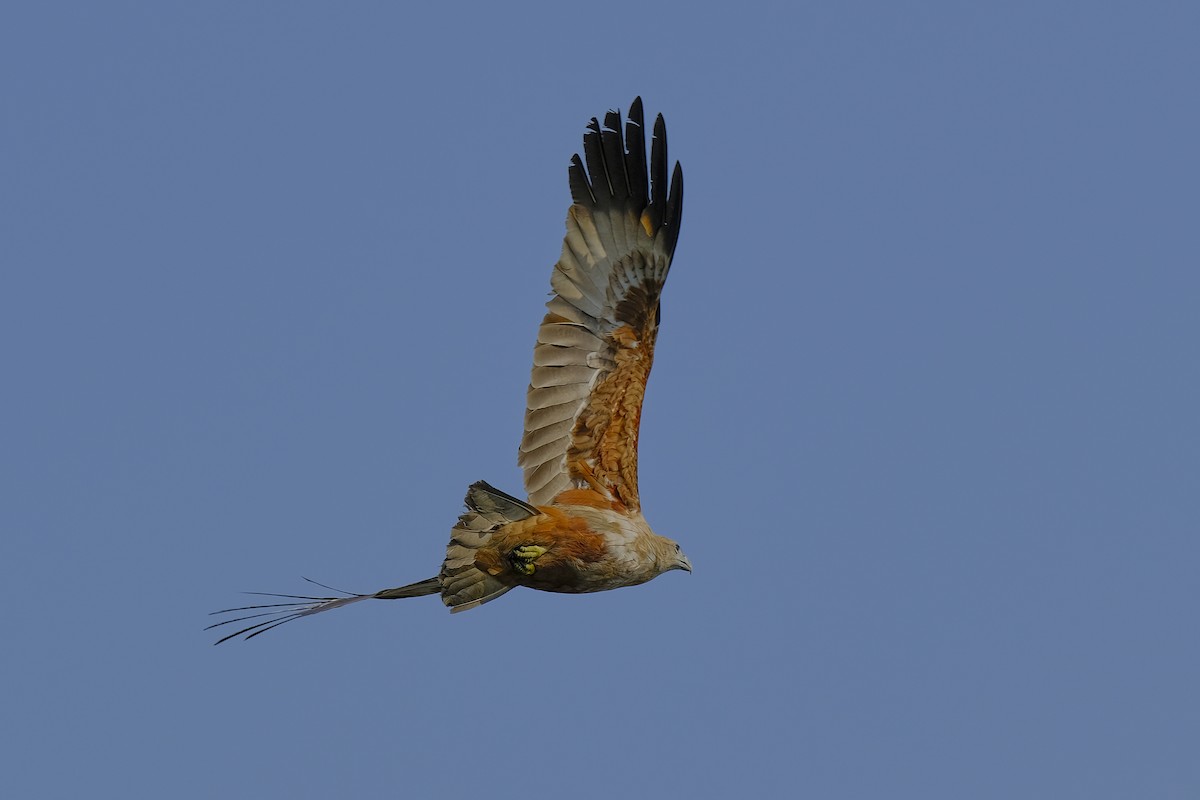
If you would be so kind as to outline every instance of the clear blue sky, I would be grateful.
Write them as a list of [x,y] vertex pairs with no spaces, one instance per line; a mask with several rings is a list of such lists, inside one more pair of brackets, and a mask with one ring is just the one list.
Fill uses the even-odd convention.
[[[849,3],[351,4],[187,3],[10,4],[0,15],[0,365],[0,554],[5,590],[0,794],[7,798],[419,797],[1190,798],[1200,797],[1200,580],[1200,102],[1200,13],[1194,3]],[[639,95],[668,121],[672,154],[687,171],[686,207],[642,429],[642,492],[654,527],[681,541],[697,568],[634,589],[577,598],[522,591],[454,618],[434,598],[357,606],[214,649],[205,612],[242,602],[241,590],[301,591],[300,574],[365,592],[435,575],[466,486],[478,478],[519,493],[515,456],[533,342],[569,199],[565,170],[588,119]]]

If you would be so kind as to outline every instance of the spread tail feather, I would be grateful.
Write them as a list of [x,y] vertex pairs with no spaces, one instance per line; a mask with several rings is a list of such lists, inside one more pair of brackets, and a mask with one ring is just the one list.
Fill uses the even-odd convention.
[[367,599],[398,599],[439,593],[441,589],[441,579],[436,577],[404,586],[382,590],[372,594],[356,594],[330,587],[308,578],[303,580],[344,595],[340,597],[319,597],[257,592],[248,592],[247,594],[284,599],[292,602],[269,603],[226,609],[210,613],[216,615],[248,611],[256,612],[220,621],[206,627],[207,630],[248,620],[267,618],[222,637],[214,645],[244,635],[246,640],[293,620]]
[[476,564],[476,551],[487,544],[493,532],[510,523],[538,515],[539,511],[534,507],[491,486],[482,480],[470,485],[464,501],[467,508],[453,529],[440,575],[443,602],[455,613],[475,608],[505,593],[514,586],[479,568]]

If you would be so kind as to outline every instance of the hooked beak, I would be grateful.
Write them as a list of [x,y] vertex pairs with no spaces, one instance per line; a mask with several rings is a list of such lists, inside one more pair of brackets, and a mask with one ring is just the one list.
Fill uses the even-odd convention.
[[677,568],[684,570],[690,573],[692,572],[692,565],[689,559],[680,552],[677,563]]

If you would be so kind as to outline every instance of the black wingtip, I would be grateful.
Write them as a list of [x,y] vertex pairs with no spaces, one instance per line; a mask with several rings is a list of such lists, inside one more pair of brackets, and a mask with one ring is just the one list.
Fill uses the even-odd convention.
[[626,168],[625,145],[623,139],[621,115],[619,111],[611,110],[606,113],[601,138],[606,172],[615,203],[622,204],[631,194]]
[[650,193],[651,203],[658,211],[660,215],[664,213],[667,200],[667,142],[665,120],[661,113],[656,116],[651,145],[650,178]]
[[672,175],[669,195],[666,205],[663,225],[668,231],[668,243],[667,252],[672,255],[676,246],[681,226],[683,202],[683,173],[680,163],[676,161]]
[[610,201],[613,195],[605,162],[599,118],[593,117],[589,123],[583,141],[584,156],[592,190],[597,206],[604,206]]
[[644,209],[648,202],[648,179],[643,111],[640,96],[631,103],[625,126],[625,167],[630,193],[630,203],[639,210]]
[[623,127],[619,111],[611,110],[605,114],[603,126],[597,116],[592,118],[583,137],[583,156],[574,155],[569,168],[569,180],[573,203],[597,208],[628,203],[642,211],[644,224],[654,231],[668,227],[668,253],[673,253],[682,216],[683,186],[681,165],[676,161],[668,179],[669,160],[665,119],[661,113],[655,117],[647,162],[646,134],[643,101],[639,94],[631,103]]
[[582,205],[591,205],[595,203],[595,197],[593,193],[582,161],[579,155],[575,153],[572,157],[569,169],[569,184],[573,202]]

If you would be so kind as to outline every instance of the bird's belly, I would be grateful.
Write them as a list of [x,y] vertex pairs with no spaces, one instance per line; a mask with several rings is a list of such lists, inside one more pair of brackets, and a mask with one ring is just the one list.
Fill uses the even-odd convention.
[[525,579],[526,585],[539,590],[563,593],[585,593],[603,591],[640,584],[652,579],[657,573],[653,564],[641,556],[626,538],[609,540],[604,557],[594,561],[584,561],[573,559],[565,559],[538,569]]
[[531,588],[555,593],[587,593],[605,591],[644,583],[653,576],[635,572],[593,569],[570,569],[563,568],[541,570],[525,579],[525,584]]

